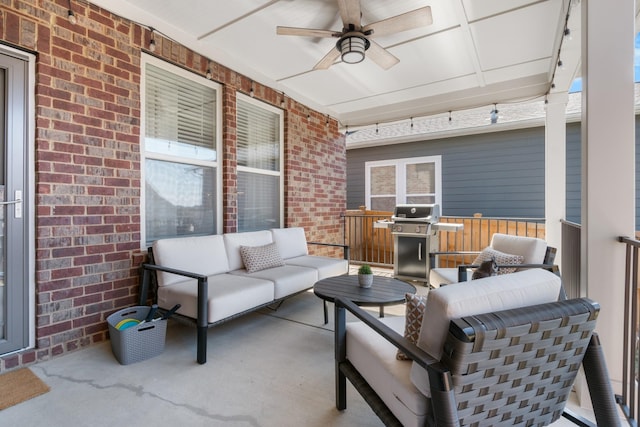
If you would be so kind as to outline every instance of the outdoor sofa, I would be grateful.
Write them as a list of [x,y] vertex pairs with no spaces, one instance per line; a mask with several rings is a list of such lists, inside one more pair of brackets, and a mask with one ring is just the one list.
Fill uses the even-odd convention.
[[[260,308],[279,303],[289,297],[312,288],[316,281],[329,277],[348,274],[348,246],[337,244],[307,242],[303,228],[296,227],[215,235],[162,239],[155,241],[149,251],[149,262],[142,265],[142,279],[140,297],[140,305],[147,304],[150,287],[156,288],[152,299],[164,310],[169,310],[177,304],[181,305],[176,314],[197,323],[197,361],[201,364],[206,364],[207,328]],[[308,244],[342,247],[344,258],[309,255]]]

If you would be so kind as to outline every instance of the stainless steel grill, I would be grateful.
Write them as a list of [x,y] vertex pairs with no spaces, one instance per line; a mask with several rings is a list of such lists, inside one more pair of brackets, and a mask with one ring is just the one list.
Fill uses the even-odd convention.
[[462,224],[439,223],[440,215],[440,206],[436,204],[400,204],[395,207],[391,221],[380,221],[376,226],[381,228],[386,227],[390,228],[394,239],[394,277],[401,279],[428,282],[430,267],[430,253],[438,249],[438,231],[456,231],[462,228]]

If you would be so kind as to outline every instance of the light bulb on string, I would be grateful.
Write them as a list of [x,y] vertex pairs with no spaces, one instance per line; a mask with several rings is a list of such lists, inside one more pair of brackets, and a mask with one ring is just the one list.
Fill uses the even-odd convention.
[[74,25],[77,23],[77,19],[72,9],[71,2],[71,0],[69,0],[69,6],[67,18],[69,22],[73,25]]
[[154,29],[152,28],[150,28],[150,32],[151,32],[150,36],[149,49],[151,52],[155,52],[156,50],[156,44],[154,38]]

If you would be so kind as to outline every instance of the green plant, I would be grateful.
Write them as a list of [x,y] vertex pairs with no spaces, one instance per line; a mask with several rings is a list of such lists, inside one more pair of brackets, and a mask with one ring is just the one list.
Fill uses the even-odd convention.
[[366,264],[362,264],[364,265],[361,265],[358,271],[358,274],[373,274],[370,266]]

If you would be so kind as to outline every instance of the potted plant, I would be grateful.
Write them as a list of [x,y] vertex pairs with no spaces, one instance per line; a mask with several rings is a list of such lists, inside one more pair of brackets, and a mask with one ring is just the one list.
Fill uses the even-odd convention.
[[360,266],[358,273],[358,280],[360,287],[368,288],[372,286],[373,280],[373,273],[370,266],[366,264]]

